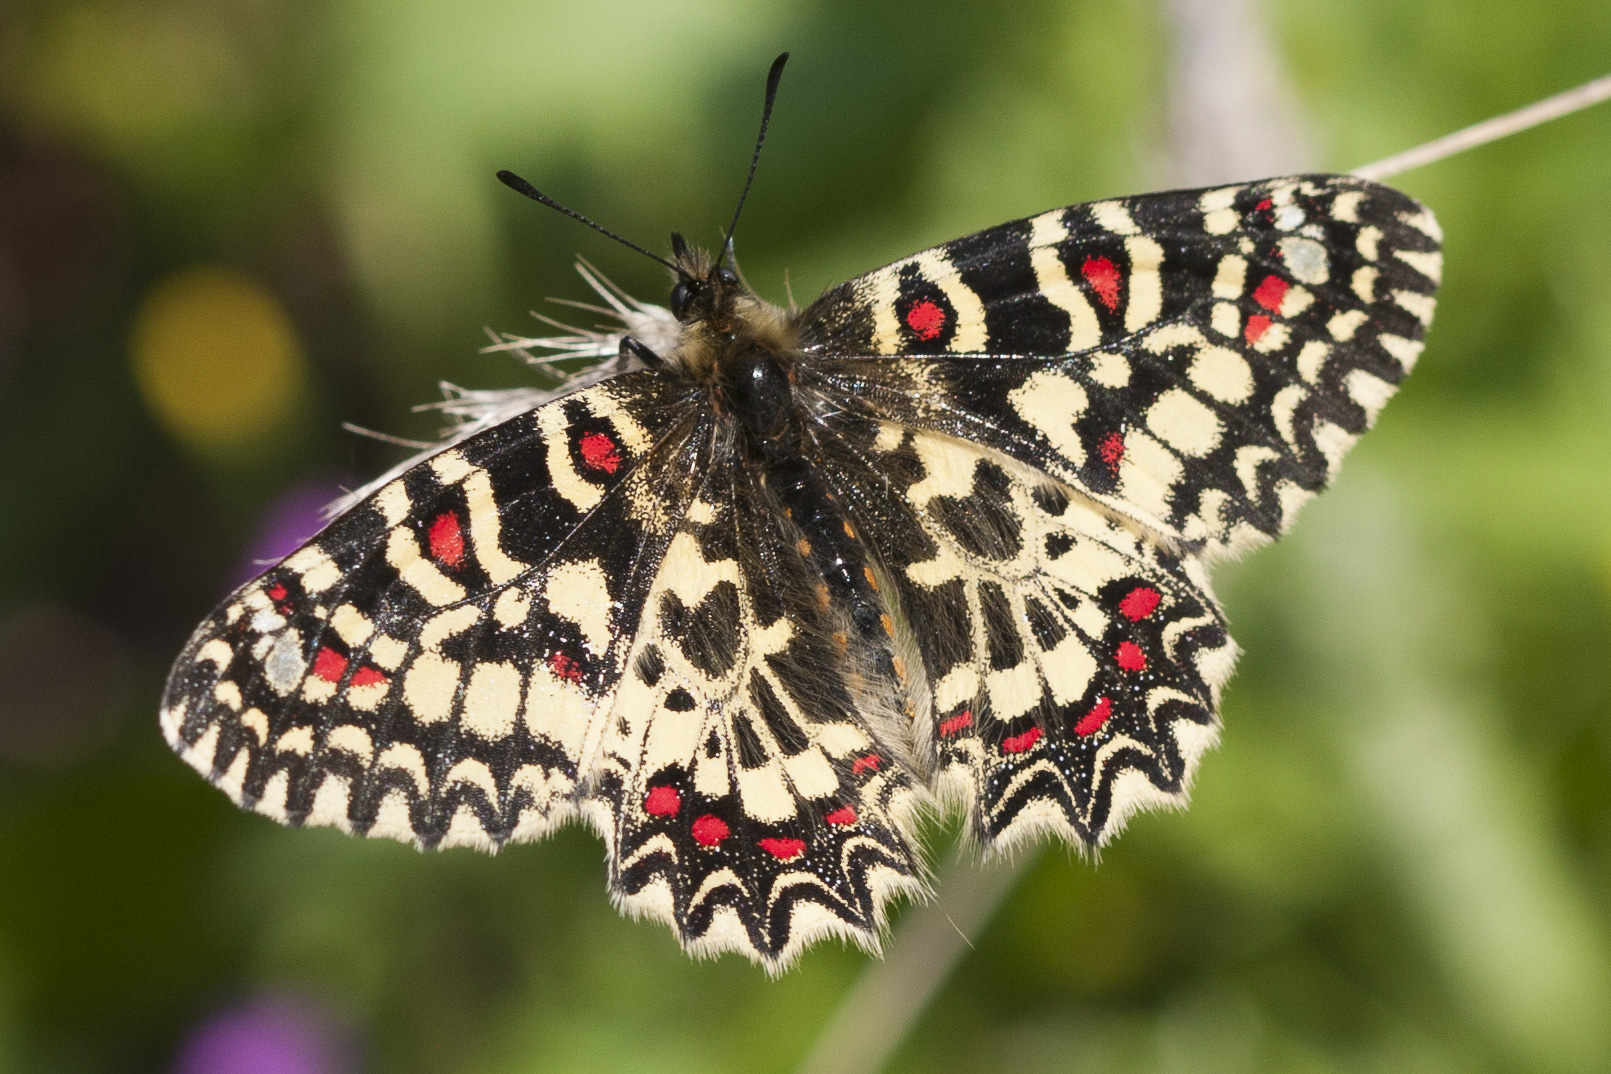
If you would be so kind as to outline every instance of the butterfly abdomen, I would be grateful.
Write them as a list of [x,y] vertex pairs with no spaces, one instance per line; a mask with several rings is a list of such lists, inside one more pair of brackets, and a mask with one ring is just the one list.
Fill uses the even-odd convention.
[[852,521],[815,471],[795,458],[778,458],[768,467],[764,481],[800,534],[796,549],[822,580],[817,601],[825,608],[835,604],[847,612],[858,638],[878,639],[887,638],[893,629],[868,554]]

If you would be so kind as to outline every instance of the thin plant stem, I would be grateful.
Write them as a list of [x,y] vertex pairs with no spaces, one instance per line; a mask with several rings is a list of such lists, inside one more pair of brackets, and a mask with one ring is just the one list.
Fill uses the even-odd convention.
[[1432,141],[1354,169],[1350,174],[1367,180],[1379,181],[1567,115],[1611,97],[1611,75],[1606,75],[1511,112],[1481,122]]
[[937,899],[912,910],[897,927],[884,960],[870,964],[844,998],[798,1070],[798,1074],[877,1074],[891,1057],[972,943],[969,937],[980,933],[1027,866],[1040,856],[1034,850],[980,864],[972,849],[962,849],[936,879]]

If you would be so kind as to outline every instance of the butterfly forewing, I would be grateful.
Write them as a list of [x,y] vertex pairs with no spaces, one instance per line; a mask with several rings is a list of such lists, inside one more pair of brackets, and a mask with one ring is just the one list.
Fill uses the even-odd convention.
[[580,811],[610,843],[611,888],[627,908],[671,922],[690,949],[741,951],[778,966],[825,932],[871,945],[891,894],[918,888],[908,839],[913,783],[861,715],[877,704],[852,648],[790,521],[755,478],[714,445],[710,417],[642,372],[566,397],[465,441],[383,487],[300,551],[239,591],[196,633],[169,683],[163,725],[178,752],[240,803],[288,824],[324,825],[431,846],[494,846],[539,836]]
[[599,734],[596,723],[617,685],[646,582],[677,515],[676,474],[691,426],[687,403],[653,375],[634,374],[584,391],[488,430],[408,471],[334,522],[308,545],[237,592],[196,632],[170,678],[163,710],[164,729],[176,750],[242,804],[289,823],[334,826],[426,845],[492,845],[538,833],[573,812]]
[[1441,268],[1438,228],[1427,209],[1395,190],[1345,176],[1305,176],[1207,190],[1172,192],[1070,207],[991,229],[906,259],[829,291],[807,314],[807,334],[823,374],[837,378],[841,394],[876,415],[987,444],[1042,470],[1168,537],[1215,554],[1254,545],[1283,531],[1297,506],[1320,489],[1408,371],[1420,350]]

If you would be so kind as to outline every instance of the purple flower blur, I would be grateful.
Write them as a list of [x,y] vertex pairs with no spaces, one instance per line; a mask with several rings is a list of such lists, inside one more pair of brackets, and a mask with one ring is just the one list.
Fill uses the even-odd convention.
[[308,1003],[282,998],[269,998],[218,1013],[198,1026],[183,1046],[174,1068],[175,1074],[345,1074],[354,1069],[344,1037],[330,1019]]
[[279,495],[263,513],[235,581],[237,586],[261,574],[268,566],[286,556],[319,531],[324,525],[324,509],[342,495],[344,490],[334,479],[324,478],[307,481],[291,487]]

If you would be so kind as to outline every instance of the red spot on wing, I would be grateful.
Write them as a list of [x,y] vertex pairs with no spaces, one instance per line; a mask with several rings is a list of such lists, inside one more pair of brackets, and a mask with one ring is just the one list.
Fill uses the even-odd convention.
[[1259,305],[1273,313],[1278,313],[1284,298],[1291,286],[1288,282],[1275,275],[1268,275],[1253,292],[1253,298]]
[[1115,311],[1119,302],[1122,274],[1112,261],[1105,257],[1093,257],[1086,260],[1082,265],[1081,274],[1107,309]]
[[946,313],[938,304],[931,300],[925,299],[913,305],[906,314],[906,323],[921,340],[931,340],[939,336],[945,325]]
[[1017,753],[1025,751],[1032,747],[1042,736],[1042,731],[1037,727],[1033,727],[1022,734],[1005,739],[1002,743],[1002,750],[1009,753]]
[[949,737],[972,725],[973,717],[971,711],[966,710],[961,713],[945,720],[939,726],[939,732],[942,737]]
[[267,589],[267,594],[271,600],[276,602],[284,600],[287,596],[288,592],[284,585],[278,583]]
[[843,826],[856,823],[858,816],[853,806],[846,804],[827,814],[825,818],[827,824]]
[[805,848],[805,843],[797,838],[787,837],[768,837],[758,841],[759,846],[775,857],[781,860],[789,860],[802,854]]
[[314,657],[313,672],[317,677],[332,683],[339,681],[347,668],[348,662],[347,658],[335,650],[328,647],[321,647]]
[[465,551],[465,544],[460,522],[456,512],[450,511],[438,515],[431,525],[428,536],[432,557],[449,566],[458,566],[463,559]]
[[1136,671],[1143,670],[1147,664],[1146,656],[1136,644],[1128,640],[1120,643],[1117,648],[1115,655],[1116,661],[1121,668],[1128,671]]
[[1272,321],[1270,317],[1260,314],[1256,314],[1249,317],[1244,331],[1244,341],[1250,345],[1256,343],[1265,333],[1271,327]]
[[584,464],[589,468],[611,474],[616,472],[622,461],[616,444],[608,435],[598,432],[590,432],[581,437],[578,445]]
[[853,775],[859,775],[866,771],[877,771],[880,766],[882,760],[878,754],[874,753],[856,759],[853,763],[852,768]]
[[1108,721],[1112,713],[1112,707],[1110,699],[1105,696],[1100,698],[1089,712],[1076,723],[1074,729],[1077,735],[1088,736],[1096,732]]
[[1122,435],[1116,431],[1110,433],[1101,443],[1098,450],[1102,460],[1116,476],[1125,451],[1125,447]]
[[365,666],[355,672],[351,681],[351,686],[365,686],[381,684],[388,681],[387,676],[377,668]]
[[691,826],[691,833],[696,842],[704,846],[717,846],[731,833],[728,824],[720,818],[710,814],[706,814],[696,819]]
[[657,816],[675,816],[680,809],[680,794],[675,787],[663,785],[651,787],[644,801],[644,808],[647,813]]
[[1272,209],[1272,202],[1270,198],[1266,198],[1257,203],[1255,209],[1260,211]]
[[1119,603],[1119,610],[1130,620],[1137,621],[1146,617],[1152,613],[1160,602],[1160,594],[1150,587],[1140,586],[1131,590]]
[[583,669],[580,663],[564,652],[551,652],[545,661],[553,674],[560,678],[573,683],[579,683],[583,676]]

